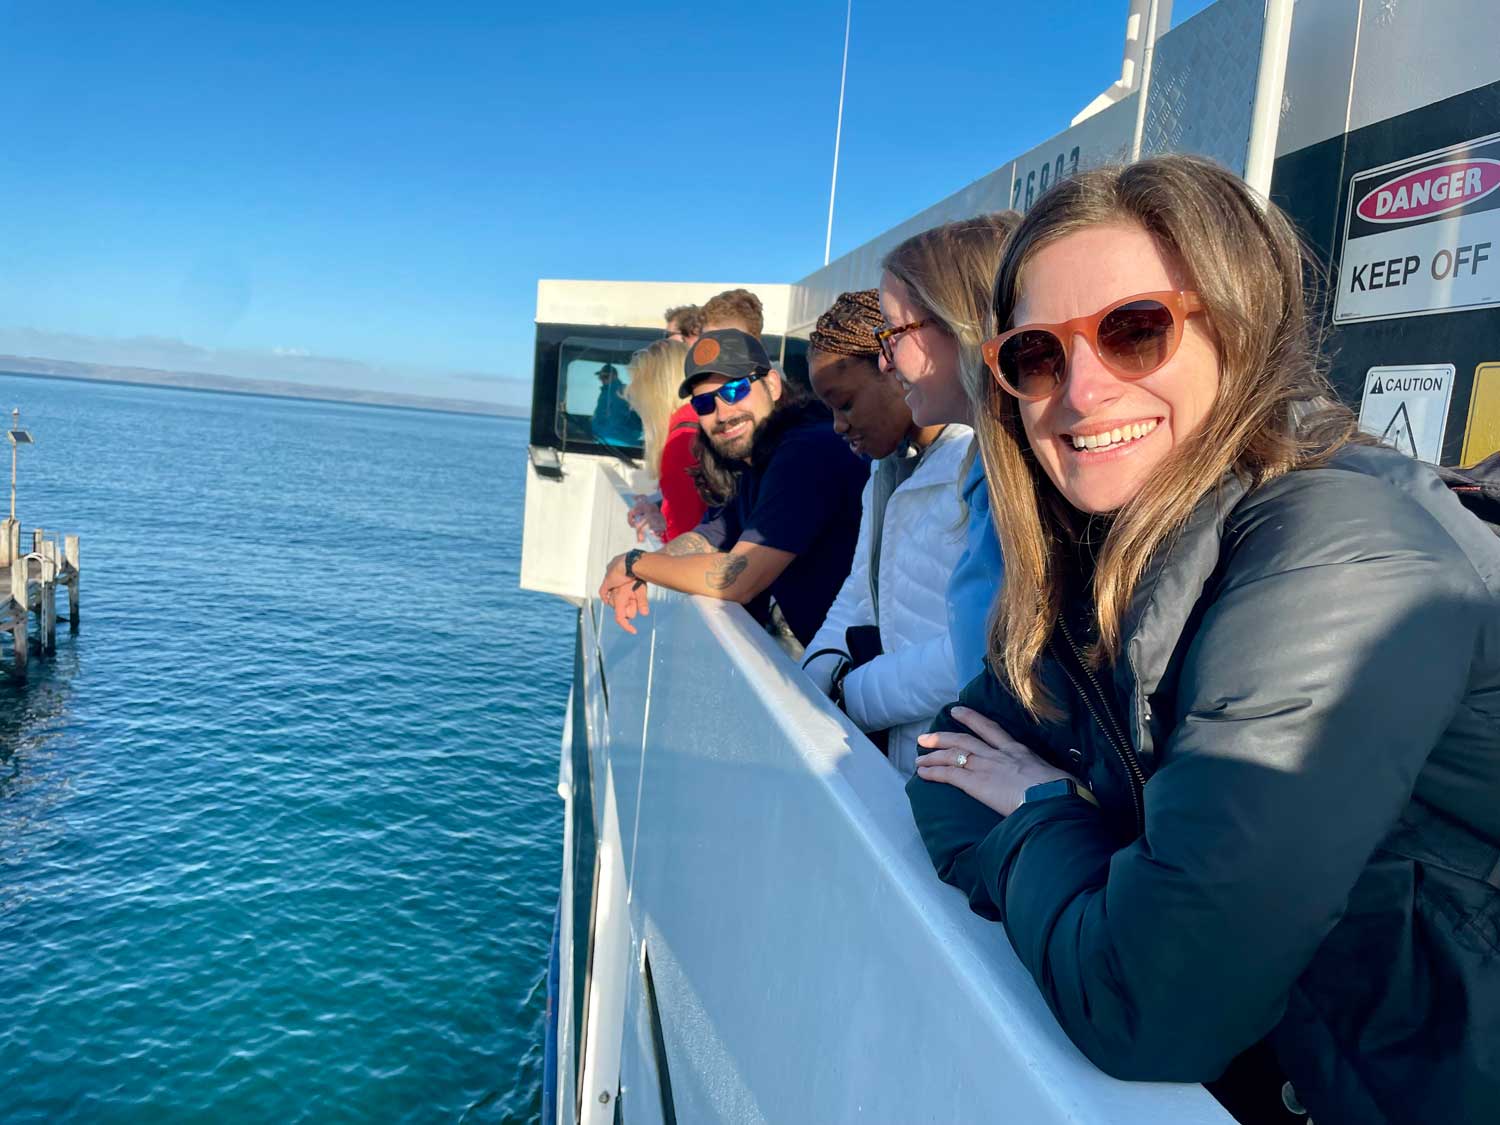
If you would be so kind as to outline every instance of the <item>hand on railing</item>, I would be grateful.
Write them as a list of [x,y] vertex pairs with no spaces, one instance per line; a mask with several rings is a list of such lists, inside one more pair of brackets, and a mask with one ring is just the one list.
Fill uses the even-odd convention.
[[659,505],[653,498],[638,494],[633,497],[634,502],[627,514],[627,520],[630,526],[635,529],[638,542],[644,541],[648,532],[654,533],[659,540],[664,534],[666,527],[665,520]]
[[617,623],[622,630],[633,635],[638,632],[630,622],[635,617],[649,614],[649,599],[647,583],[626,573],[625,556],[621,555],[612,560],[608,566],[598,593],[600,600],[612,609]]

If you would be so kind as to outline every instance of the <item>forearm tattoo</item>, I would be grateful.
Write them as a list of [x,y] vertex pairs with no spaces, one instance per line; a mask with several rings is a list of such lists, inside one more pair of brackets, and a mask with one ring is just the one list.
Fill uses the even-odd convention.
[[708,571],[705,581],[709,588],[716,590],[725,590],[733,586],[748,565],[748,559],[743,555],[727,554]]
[[702,554],[711,554],[717,552],[717,548],[702,535],[695,532],[687,532],[671,540],[663,549],[664,554],[672,557]]

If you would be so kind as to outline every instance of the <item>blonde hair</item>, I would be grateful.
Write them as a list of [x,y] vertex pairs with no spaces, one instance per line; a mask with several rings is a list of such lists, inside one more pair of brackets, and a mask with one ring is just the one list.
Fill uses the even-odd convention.
[[643,428],[645,461],[652,475],[659,477],[662,454],[667,439],[671,416],[680,405],[677,392],[683,378],[688,345],[679,340],[661,339],[636,352],[630,362],[630,382],[623,392],[623,397],[640,418]]
[[[1320,463],[1351,438],[1356,425],[1349,410],[1325,400],[1308,412],[1306,404],[1330,393],[1318,361],[1304,293],[1305,252],[1292,224],[1275,205],[1263,204],[1239,178],[1204,159],[1170,156],[1086,172],[1058,184],[1028,213],[1005,250],[993,291],[995,325],[1010,328],[1028,262],[1043,247],[1082,229],[1121,223],[1146,229],[1200,297],[1219,361],[1219,389],[1202,423],[1156,467],[1139,493],[1115,513],[1105,534],[1092,585],[1101,639],[1091,657],[1096,661],[1118,659],[1122,643],[1122,623],[1136,586],[1154,555],[1180,530],[1196,507],[1232,471],[1252,488],[1296,468]],[[1077,513],[1054,487],[1028,446],[1016,399],[987,377],[975,423],[1006,573],[989,631],[990,657],[1032,714],[1057,714],[1036,676],[1040,655],[1049,642],[1061,604],[1060,579],[1063,559],[1076,539]]]
[[982,390],[989,377],[981,353],[982,344],[991,334],[993,281],[1008,239],[1022,219],[1018,212],[1006,210],[949,223],[919,233],[903,241],[886,254],[880,266],[902,284],[924,316],[932,318],[958,344],[960,380],[970,403],[977,411],[982,401]]

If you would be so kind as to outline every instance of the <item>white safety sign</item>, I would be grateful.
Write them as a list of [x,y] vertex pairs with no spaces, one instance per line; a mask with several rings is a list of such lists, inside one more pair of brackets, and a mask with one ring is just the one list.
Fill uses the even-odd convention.
[[1440,461],[1450,402],[1455,382],[1455,367],[1451,364],[1438,365],[1388,366],[1370,368],[1366,378],[1359,419],[1361,429],[1379,438],[1385,443],[1420,460],[1436,464]]
[[1500,306],[1500,134],[1493,135],[1363,172],[1351,179],[1333,320],[1344,323]]

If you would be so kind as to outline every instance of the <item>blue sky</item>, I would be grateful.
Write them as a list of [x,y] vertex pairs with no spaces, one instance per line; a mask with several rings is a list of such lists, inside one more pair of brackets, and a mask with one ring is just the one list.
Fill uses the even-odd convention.
[[[9,0],[0,6],[0,350],[519,403],[528,383],[537,277],[792,281],[821,264],[845,6],[841,0],[743,4],[394,2],[240,0]],[[855,1],[833,255],[847,250],[1064,128],[1072,115],[1118,76],[1127,0],[1083,0],[1066,4]],[[1206,7],[1208,0],[1176,0],[1174,23]]]

